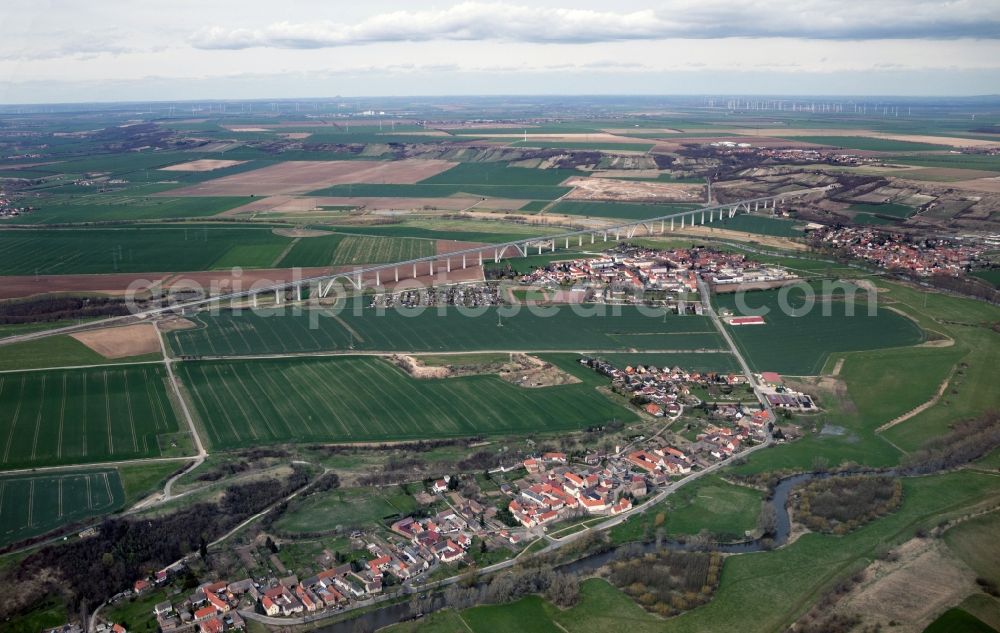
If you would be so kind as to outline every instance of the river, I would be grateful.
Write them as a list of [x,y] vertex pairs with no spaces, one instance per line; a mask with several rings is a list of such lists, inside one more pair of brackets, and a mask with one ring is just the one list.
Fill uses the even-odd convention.
[[[712,550],[730,554],[741,554],[761,551],[786,544],[791,533],[791,519],[787,509],[789,496],[793,488],[808,481],[830,477],[829,473],[804,473],[782,479],[775,487],[772,495],[766,502],[773,508],[776,519],[775,531],[766,545],[761,538],[736,543],[714,544]],[[692,545],[683,541],[665,540],[658,545],[654,542],[646,543],[629,543],[604,552],[589,555],[577,560],[556,566],[557,571],[581,575],[590,575],[603,566],[617,559],[665,549],[687,551],[692,549]],[[409,600],[370,611],[342,621],[325,625],[314,630],[320,633],[352,633],[358,629],[359,621],[363,622],[364,630],[373,631],[412,617]],[[445,608],[445,602],[440,593],[428,595],[420,604],[428,613]],[[842,473],[846,476],[859,473]]]

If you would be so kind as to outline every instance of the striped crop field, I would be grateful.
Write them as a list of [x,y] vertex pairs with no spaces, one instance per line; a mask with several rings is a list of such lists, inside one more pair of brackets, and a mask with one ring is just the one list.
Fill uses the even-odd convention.
[[231,361],[188,361],[177,367],[192,396],[210,444],[218,450],[282,442],[361,442],[563,431],[603,424],[615,420],[633,421],[635,415],[595,389],[606,382],[594,373],[575,366],[572,358],[561,364],[580,379],[579,383],[533,389],[519,387],[490,375],[428,380],[416,380],[381,358],[348,356],[341,357]]
[[0,469],[7,469],[128,459],[160,455],[157,435],[178,431],[177,420],[165,388],[165,371],[159,364],[127,367],[0,373]]
[[282,267],[316,267],[336,265],[373,264],[403,261],[436,254],[436,244],[433,240],[384,236],[352,235],[333,234],[328,236],[300,238],[278,264]]
[[509,316],[505,309],[461,310],[457,308],[437,309],[391,309],[380,313],[373,309],[329,311],[304,309],[298,315],[291,309],[244,311],[225,311],[213,316],[206,313],[197,317],[203,327],[172,332],[169,336],[171,347],[178,354],[188,356],[242,355],[326,351],[351,351],[423,352],[496,350],[505,351],[662,351],[727,350],[725,344],[706,316],[681,316],[653,311],[647,313],[633,306],[603,307],[605,316],[579,314],[567,306],[559,306],[553,315],[536,314],[524,308]]
[[63,526],[114,511],[124,503],[124,492],[118,472],[114,470],[99,470],[43,475],[13,475],[0,477],[0,547],[5,545],[45,533]]

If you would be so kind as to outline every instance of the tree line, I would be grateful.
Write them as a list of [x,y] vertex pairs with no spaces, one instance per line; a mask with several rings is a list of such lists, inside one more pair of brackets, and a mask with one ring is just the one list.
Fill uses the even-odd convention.
[[294,466],[291,474],[283,480],[273,479],[227,487],[221,500],[215,503],[203,502],[163,515],[132,518],[114,517],[106,519],[100,526],[97,535],[65,544],[47,546],[28,556],[18,565],[5,571],[0,578],[0,589],[7,598],[0,602],[0,618],[11,617],[55,595],[61,595],[73,609],[82,606],[92,608],[132,585],[135,580],[144,577],[196,551],[205,551],[208,543],[220,537],[246,519],[307,484],[310,478],[302,467]]

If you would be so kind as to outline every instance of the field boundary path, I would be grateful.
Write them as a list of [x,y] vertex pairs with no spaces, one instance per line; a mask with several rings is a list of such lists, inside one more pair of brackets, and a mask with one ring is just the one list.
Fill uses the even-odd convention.
[[175,395],[188,426],[197,451],[189,466],[169,478],[165,483],[162,495],[157,502],[164,502],[171,499],[171,490],[174,482],[188,472],[201,465],[208,455],[180,387],[178,379],[173,370],[173,359],[168,352],[163,334],[158,324],[154,324],[163,356],[163,362]]
[[957,365],[951,371],[947,377],[943,380],[934,396],[922,404],[880,426],[876,429],[876,433],[881,433],[895,426],[912,418],[933,406],[937,404],[947,389],[954,375]]

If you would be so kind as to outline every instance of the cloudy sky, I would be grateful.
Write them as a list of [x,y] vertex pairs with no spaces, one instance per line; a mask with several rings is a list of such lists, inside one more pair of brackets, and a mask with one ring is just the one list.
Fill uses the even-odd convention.
[[589,0],[545,0],[406,2],[401,1],[275,0],[137,2],[133,0],[0,0],[0,103],[130,100],[477,94],[740,94],[971,95],[1000,93],[1000,2],[995,0],[688,0],[593,2]]

